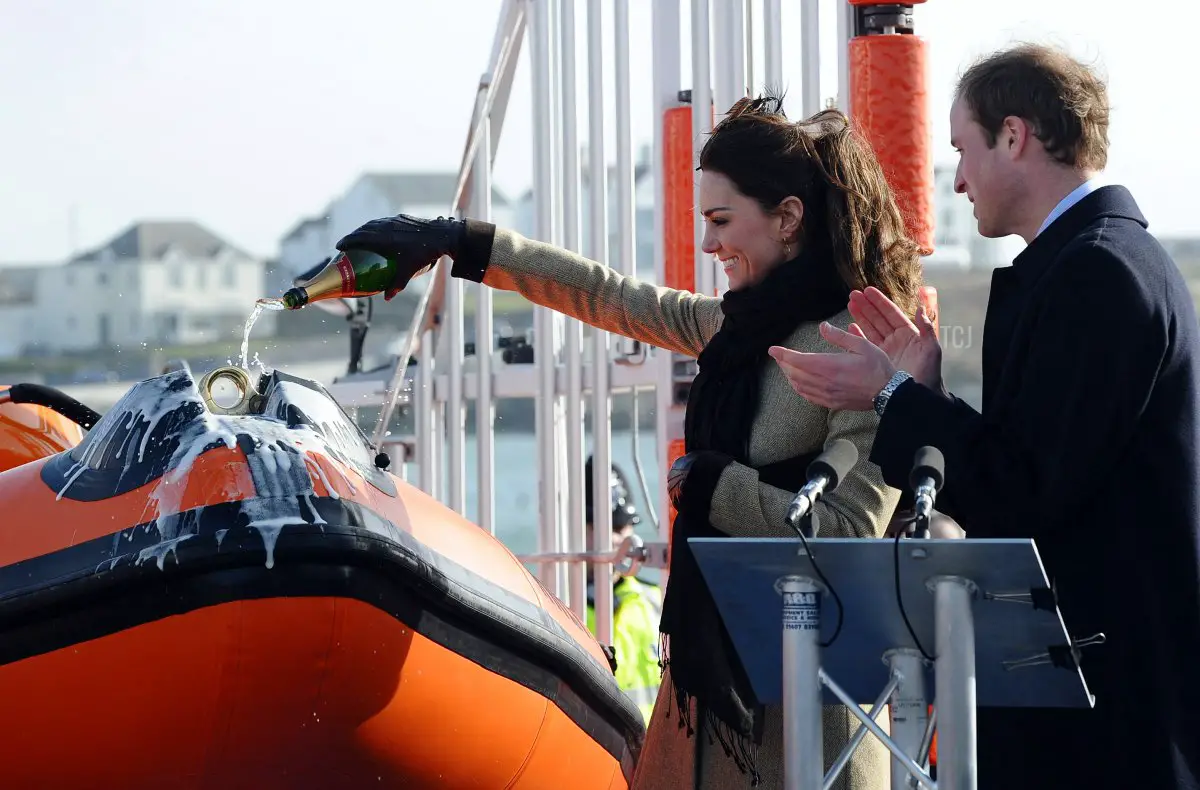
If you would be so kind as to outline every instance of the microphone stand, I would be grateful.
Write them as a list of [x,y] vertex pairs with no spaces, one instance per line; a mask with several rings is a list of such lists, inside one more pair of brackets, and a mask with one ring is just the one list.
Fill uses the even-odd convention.
[[905,532],[906,537],[913,539],[927,539],[930,537],[929,518],[923,515],[915,515]]
[[905,531],[908,536],[927,540],[930,536],[930,524],[937,495],[943,485],[945,461],[941,451],[931,446],[922,446],[915,454],[913,467],[910,476],[910,484],[914,490],[914,519]]

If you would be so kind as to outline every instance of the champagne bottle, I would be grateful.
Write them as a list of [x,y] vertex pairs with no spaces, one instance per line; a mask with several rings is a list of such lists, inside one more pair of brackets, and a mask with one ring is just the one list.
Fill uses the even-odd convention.
[[329,299],[368,296],[385,291],[394,280],[398,268],[396,262],[375,253],[359,250],[337,251],[328,263],[312,278],[286,291],[281,299],[285,308],[292,310],[299,309],[312,302]]

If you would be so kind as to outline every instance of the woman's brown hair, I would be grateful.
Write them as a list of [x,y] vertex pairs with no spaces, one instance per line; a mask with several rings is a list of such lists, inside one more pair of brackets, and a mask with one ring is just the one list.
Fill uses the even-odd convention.
[[832,259],[845,283],[854,289],[876,286],[910,316],[915,314],[921,282],[920,246],[908,236],[895,197],[869,144],[852,128],[846,116],[836,110],[825,110],[801,122],[789,122],[782,110],[782,97],[767,96],[757,99],[741,98],[715,127],[700,154],[698,169],[723,174],[745,195],[757,201],[767,212],[774,212],[785,198],[795,195],[804,205],[800,244],[809,251]]

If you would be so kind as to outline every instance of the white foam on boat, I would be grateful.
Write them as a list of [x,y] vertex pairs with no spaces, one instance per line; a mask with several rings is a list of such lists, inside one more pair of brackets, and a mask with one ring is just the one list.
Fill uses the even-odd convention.
[[[90,432],[78,461],[70,468],[56,498],[61,499],[98,458],[120,458],[126,475],[136,463],[143,462],[153,443],[179,438],[166,472],[157,479],[146,505],[154,510],[153,527],[158,530],[159,542],[140,551],[137,564],[154,559],[160,570],[179,544],[195,534],[178,532],[185,519],[177,518],[195,461],[208,449],[237,447],[238,435],[252,437],[255,447],[246,455],[255,492],[230,490],[233,477],[228,476],[219,501],[241,500],[243,512],[263,539],[267,568],[274,566],[274,548],[280,532],[286,525],[325,524],[312,502],[315,480],[319,480],[329,497],[338,498],[336,484],[355,494],[358,489],[343,470],[333,443],[340,441],[347,447],[361,446],[363,441],[347,420],[323,421],[315,427],[302,424],[290,428],[286,420],[288,402],[314,421],[335,406],[309,387],[280,380],[260,415],[215,415],[208,411],[188,374],[182,371],[146,381],[131,390],[113,409],[114,419],[103,420]],[[156,438],[153,433],[175,414],[181,419],[190,413],[197,414],[177,433],[167,429]],[[315,518],[307,521],[300,511],[302,497]],[[133,531],[114,534],[114,554],[121,534],[131,540]],[[227,530],[217,535],[218,547]]]

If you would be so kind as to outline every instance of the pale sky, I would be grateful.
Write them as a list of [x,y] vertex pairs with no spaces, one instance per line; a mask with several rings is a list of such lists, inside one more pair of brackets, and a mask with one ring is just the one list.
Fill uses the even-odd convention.
[[[254,254],[274,255],[282,235],[301,218],[319,212],[366,170],[455,170],[461,159],[477,83],[491,48],[501,0],[103,0],[0,0],[0,91],[4,104],[0,154],[0,262],[45,262],[103,242],[137,219],[194,219]],[[1200,111],[1194,99],[1193,36],[1179,15],[1192,5],[1164,0],[1131,5],[1113,0],[931,0],[917,9],[918,33],[930,43],[930,83],[935,158],[953,162],[946,121],[954,78],[972,56],[1017,39],[1052,40],[1103,66],[1110,79],[1113,120],[1108,178],[1128,185],[1159,235],[1200,234],[1189,186],[1200,179],[1200,160],[1194,152]],[[532,129],[526,43],[498,153],[496,184],[514,196],[530,184]],[[650,0],[631,0],[634,145],[650,139]],[[785,0],[785,79],[791,89],[789,115],[799,117],[798,0]],[[832,63],[822,79],[828,96],[837,90]],[[830,34],[834,0],[820,0]],[[611,49],[607,50],[607,92],[612,93]],[[586,113],[582,110],[580,137],[586,139]],[[582,84],[586,51],[578,52]]]

